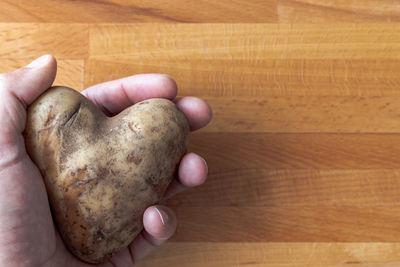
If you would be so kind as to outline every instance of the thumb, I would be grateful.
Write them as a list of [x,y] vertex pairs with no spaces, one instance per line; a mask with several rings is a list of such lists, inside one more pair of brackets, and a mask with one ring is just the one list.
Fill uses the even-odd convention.
[[52,85],[56,75],[57,64],[55,58],[50,55],[45,55],[38,58],[26,66],[9,73],[0,74],[0,113],[4,119],[0,120],[0,134],[5,133],[21,134],[25,126],[26,110],[27,106],[31,104],[36,98]]
[[12,93],[25,106],[30,104],[42,93],[51,86],[55,79],[57,66],[55,58],[50,55],[44,55],[29,63],[28,65],[13,72],[4,74],[4,77],[0,81],[0,87]]

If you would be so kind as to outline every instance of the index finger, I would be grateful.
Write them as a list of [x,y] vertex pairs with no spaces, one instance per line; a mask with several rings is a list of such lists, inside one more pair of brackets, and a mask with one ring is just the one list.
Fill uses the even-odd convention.
[[102,109],[105,114],[112,116],[117,114],[126,108],[138,102],[152,98],[164,98],[172,100],[176,97],[177,91],[177,86],[174,80],[166,74],[139,74],[95,85],[88,88],[81,93],[85,96],[100,108]]
[[[177,85],[173,79],[167,75],[163,74],[140,74],[125,78],[103,83],[90,87],[81,93],[85,96],[100,108],[107,115],[112,116],[117,114],[126,108],[138,102],[152,98],[164,98],[172,100],[177,96]],[[176,100],[176,104],[180,110],[184,113],[188,121],[191,130],[193,131],[201,128],[207,125],[210,121],[212,117],[212,112],[210,106],[204,101],[195,97],[184,97],[184,98]]]

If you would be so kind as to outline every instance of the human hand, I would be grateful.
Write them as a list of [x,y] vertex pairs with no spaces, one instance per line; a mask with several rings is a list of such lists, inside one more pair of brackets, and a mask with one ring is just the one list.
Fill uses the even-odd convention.
[[[82,262],[76,258],[66,249],[58,232],[53,223],[44,184],[40,172],[29,157],[25,149],[23,134],[26,121],[26,108],[42,93],[52,85],[56,74],[56,60],[51,56],[47,55],[36,60],[27,66],[10,73],[0,74],[0,112],[1,116],[0,125],[0,266],[94,266]],[[91,87],[81,92],[108,115],[114,115],[133,104],[146,99],[158,97],[174,100],[178,91],[175,82],[166,75],[152,74],[142,74],[100,84]],[[176,227],[176,217],[172,210],[164,206],[159,205],[147,208],[143,217],[144,229],[127,248],[118,253],[108,262],[101,266],[131,266],[172,236]],[[193,153],[189,153],[184,156],[179,166],[178,177],[172,181],[165,195],[165,199],[189,187],[200,185],[205,181],[207,174],[207,165],[201,157]],[[211,110],[205,102],[197,98],[191,97],[185,97],[176,101],[177,106],[185,114],[192,131],[204,127],[211,119]]]

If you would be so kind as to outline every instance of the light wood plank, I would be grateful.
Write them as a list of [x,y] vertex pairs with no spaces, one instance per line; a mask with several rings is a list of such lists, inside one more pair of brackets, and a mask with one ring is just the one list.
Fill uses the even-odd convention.
[[356,169],[346,170],[285,170],[247,169],[245,170],[230,170],[223,172],[211,172],[206,183],[202,186],[191,189],[170,199],[165,203],[169,206],[190,207],[210,207],[239,206],[245,209],[250,206],[254,207],[275,206],[311,206],[352,205],[362,207],[400,205],[400,169],[378,169],[360,170]]
[[400,169],[400,134],[324,134],[318,133],[314,134],[248,133],[216,133],[196,132],[191,134],[189,150],[197,153],[206,158],[209,165],[210,172],[216,173],[247,169]]
[[400,21],[400,2],[397,0],[365,0],[361,1],[353,0],[326,0],[322,1],[318,0],[278,0],[278,10],[279,22],[304,23],[316,23],[339,22],[396,22]]
[[56,79],[53,85],[60,85],[70,87],[81,92],[84,88],[84,60],[59,60],[58,63],[58,67]]
[[230,60],[251,59],[255,61],[265,59],[381,59],[400,59],[400,24],[352,24],[347,24],[205,24],[164,24],[94,25],[90,26],[90,56],[106,59],[110,56],[119,56],[124,63],[123,58],[129,56],[127,60],[137,59],[156,58],[161,61],[174,60]]
[[[60,85],[67,86],[73,88],[77,90],[82,90],[84,83],[84,60],[57,60],[57,75],[55,80],[54,85]],[[34,58],[30,59],[0,59],[0,73],[9,72],[13,71],[24,66],[34,59]]]
[[[254,0],[250,1],[242,0],[222,0],[218,1],[202,0],[176,0],[172,1],[158,0],[143,0],[139,1],[129,0],[76,1],[59,0],[55,2],[54,0],[41,0],[40,4],[36,1],[12,0],[14,1],[2,1],[0,12],[0,21],[5,22],[63,22],[67,23],[82,22],[94,23],[103,22],[115,23],[124,22],[277,22],[277,0]],[[79,10],[85,12],[77,12]]]
[[295,206],[261,207],[175,207],[179,222],[176,234],[171,240],[182,242],[334,242],[400,242],[400,206],[345,206],[339,205]]
[[0,23],[0,58],[22,59],[39,57],[44,54],[52,54],[59,59],[81,59],[87,56],[88,50],[88,26],[85,24],[72,24],[28,23]]
[[214,97],[203,97],[213,109],[214,118],[210,125],[203,130],[210,132],[277,132],[304,133],[311,132],[366,133],[400,133],[400,97],[361,97],[351,96],[347,97],[325,96],[297,96],[283,97],[273,96],[261,98],[246,98],[226,97],[222,98]]
[[254,60],[250,58],[238,60],[232,59],[211,59],[177,60],[173,59],[161,60],[157,58],[143,58],[139,59],[120,56],[122,57],[109,57],[102,60],[96,59],[89,59],[86,65],[86,86],[140,73],[167,73],[176,80],[179,87],[179,94],[184,95],[228,97],[236,96],[240,97],[277,96],[299,95],[306,96],[324,96],[328,95],[343,96],[398,96],[400,92],[400,60],[326,59],[272,59]]
[[290,267],[294,266],[299,267],[322,266],[326,267],[349,266],[379,266],[396,267],[400,265],[400,243],[394,243],[290,243],[286,242],[282,243],[250,243],[246,242],[238,243],[230,243],[192,242],[188,243],[172,242],[168,242],[160,247],[159,249],[137,265],[141,267],[150,266],[197,266],[201,267],[206,266],[214,267],[227,266],[261,266],[274,267],[279,266]]

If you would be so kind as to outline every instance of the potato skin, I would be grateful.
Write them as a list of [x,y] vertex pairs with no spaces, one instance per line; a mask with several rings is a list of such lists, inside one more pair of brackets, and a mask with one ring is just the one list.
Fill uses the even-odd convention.
[[148,206],[158,203],[170,182],[182,156],[186,151],[189,140],[189,128],[186,118],[171,101],[163,99],[146,100],[134,105],[113,117],[107,117],[98,108],[79,93],[67,87],[52,87],[28,107],[25,137],[27,151],[43,175],[53,214],[64,242],[72,253],[84,261],[91,263],[100,263],[110,258],[112,254],[126,247],[142,229],[142,216]]

